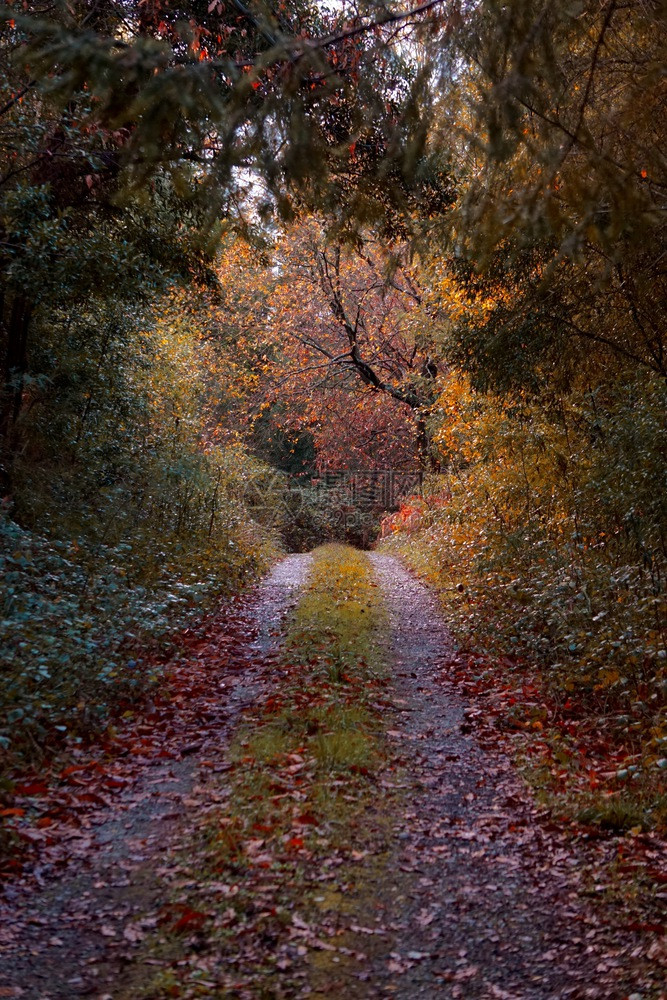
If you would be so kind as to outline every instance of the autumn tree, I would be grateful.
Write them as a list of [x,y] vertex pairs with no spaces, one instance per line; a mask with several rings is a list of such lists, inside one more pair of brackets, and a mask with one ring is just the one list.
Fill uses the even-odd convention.
[[432,341],[417,266],[408,262],[405,246],[389,249],[370,231],[350,245],[328,240],[322,220],[312,217],[292,226],[278,245],[275,258],[279,276],[272,302],[270,329],[273,345],[268,372],[270,401],[280,405],[289,426],[305,426],[312,429],[321,466],[367,465],[409,466],[430,461],[426,421],[434,398],[438,361]]

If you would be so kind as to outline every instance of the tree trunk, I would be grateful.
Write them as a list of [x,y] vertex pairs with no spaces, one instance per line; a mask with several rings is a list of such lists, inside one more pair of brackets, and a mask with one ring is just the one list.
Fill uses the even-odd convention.
[[[4,308],[0,313],[5,335],[4,356],[2,360],[0,399],[0,492],[6,494],[11,491],[12,467],[18,443],[16,427],[20,413],[23,393],[24,377],[26,371],[28,335],[33,309],[32,305],[23,293],[16,291],[13,296],[6,322]],[[4,306],[5,295],[1,300]]]
[[417,415],[417,443],[420,466],[423,472],[427,472],[436,473],[440,471],[440,465],[433,453],[428,432],[426,418],[422,415]]

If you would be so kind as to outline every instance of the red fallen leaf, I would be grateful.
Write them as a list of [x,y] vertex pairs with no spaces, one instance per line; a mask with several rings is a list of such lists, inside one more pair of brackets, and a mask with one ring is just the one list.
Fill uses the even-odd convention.
[[124,787],[128,783],[127,779],[117,778],[107,778],[104,782],[105,786],[111,788],[120,788]]
[[68,784],[84,788],[88,787],[90,783],[90,778],[81,776],[75,776],[71,775],[68,780]]
[[15,793],[23,795],[33,795],[42,794],[48,791],[48,787],[45,782],[40,781],[25,783],[15,785]]
[[84,792],[76,796],[76,802],[81,803],[91,803],[103,805],[109,805],[109,799],[96,792]]
[[0,878],[10,878],[16,871],[20,871],[22,867],[21,861],[17,859],[8,859],[2,863],[0,870]]
[[296,822],[303,825],[319,825],[319,821],[312,812],[306,812],[297,817]]
[[25,815],[25,809],[16,807],[6,808],[0,811],[0,817],[6,817],[15,816],[19,817]]
[[634,921],[625,925],[628,930],[654,933],[659,934],[664,934],[667,928],[663,924]]
[[75,773],[86,769],[88,765],[79,764],[74,765],[69,765],[68,767],[64,768],[60,775],[61,778],[65,778]]
[[36,825],[37,827],[42,828],[50,826],[53,822],[53,818],[49,816],[43,816],[38,819]]
[[172,926],[173,932],[180,932],[189,929],[196,930],[202,927],[205,922],[208,918],[208,914],[185,907],[182,915]]
[[302,848],[304,845],[304,841],[302,837],[295,836],[289,839],[286,846],[296,849]]
[[101,774],[106,774],[108,770],[108,766],[102,764],[98,761],[93,761],[95,762],[91,762],[87,765],[87,769],[94,771]]

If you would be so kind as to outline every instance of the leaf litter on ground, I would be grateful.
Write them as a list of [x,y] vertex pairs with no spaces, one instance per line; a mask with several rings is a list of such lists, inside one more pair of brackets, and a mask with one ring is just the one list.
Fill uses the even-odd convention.
[[[506,908],[529,868],[517,906],[519,926],[539,925],[528,975],[535,997],[562,995],[545,991],[538,978],[577,964],[569,996],[611,998],[608,983],[624,978],[644,999],[659,996],[656,975],[665,957],[660,922],[621,921],[600,875],[609,855],[609,838],[577,837],[546,809],[534,804],[514,775],[510,752],[498,750],[499,734],[513,753],[516,732],[498,727],[480,692],[466,691],[467,707],[455,692],[469,681],[431,617],[433,612],[392,565],[382,583],[402,605],[394,683],[359,684],[326,650],[311,644],[305,659],[256,648],[256,626],[240,605],[238,629],[228,609],[196,640],[171,674],[171,690],[144,715],[125,720],[111,745],[90,748],[67,775],[27,776],[11,807],[26,811],[10,820],[35,830],[39,807],[71,786],[84,797],[80,809],[57,820],[71,835],[32,842],[22,854],[23,875],[10,880],[5,914],[17,917],[17,931],[39,947],[44,975],[60,977],[48,997],[72,996],[114,981],[114,997],[218,996],[256,997],[265,987],[285,997],[345,990],[350,997],[397,996],[508,997],[525,995],[502,925],[471,931],[470,919],[496,898]],[[332,748],[320,714],[334,696],[348,710],[364,699],[378,756],[370,767],[356,762],[327,770],[327,789],[344,815],[341,823],[316,799],[318,767]],[[106,822],[111,845],[135,811],[153,803],[157,789],[166,802],[158,827],[124,839],[130,851],[99,872],[102,850],[94,835]],[[74,877],[83,862],[94,871],[81,899],[65,898],[66,933],[52,889]],[[600,879],[594,910],[580,904],[588,877]],[[219,710],[220,694],[244,688],[228,717]],[[640,838],[658,866],[661,844],[634,836],[628,856],[636,863],[634,846]],[[441,727],[443,708],[455,701],[459,715],[454,726]],[[289,746],[275,742],[276,720],[288,718]],[[437,655],[423,648],[423,635],[432,631]],[[549,941],[549,922],[559,919],[559,940]],[[496,954],[491,973],[484,947]]]

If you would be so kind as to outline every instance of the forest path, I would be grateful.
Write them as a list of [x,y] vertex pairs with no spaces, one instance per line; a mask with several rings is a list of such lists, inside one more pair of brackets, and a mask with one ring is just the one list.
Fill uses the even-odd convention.
[[[102,748],[97,757],[102,783],[112,776],[109,802],[97,804],[94,767],[84,788],[82,810],[47,827],[56,843],[0,903],[0,997],[53,1000],[86,996],[98,1000],[166,1000],[170,997],[256,1000],[422,998],[440,1000],[653,1000],[661,997],[658,968],[648,975],[639,929],[606,920],[583,897],[587,847],[569,838],[535,804],[501,744],[480,740],[472,727],[485,706],[471,706],[449,677],[453,647],[436,598],[394,558],[371,553],[371,563],[390,616],[379,645],[390,668],[389,679],[376,689],[381,765],[331,773],[331,784],[341,786],[343,802],[362,790],[354,823],[341,816],[342,836],[334,847],[329,830],[303,808],[312,772],[307,752],[289,753],[283,762],[276,802],[293,810],[297,829],[282,836],[261,825],[216,869],[206,858],[208,829],[224,830],[234,812],[234,783],[257,763],[231,762],[230,745],[240,732],[265,732],[262,713],[286,690],[294,659],[280,655],[281,625],[303,591],[311,557],[290,555],[248,596],[226,604],[188,648],[174,672],[168,700],[151,715],[128,721],[112,757]],[[342,695],[354,698],[354,686],[342,681]],[[316,695],[307,676],[296,684]]]
[[135,952],[156,925],[180,871],[175,857],[187,845],[193,831],[225,797],[224,777],[229,743],[242,712],[271,685],[271,664],[280,624],[303,584],[310,556],[294,555],[281,562],[250,594],[224,602],[218,613],[212,616],[175,668],[170,699],[163,712],[143,713],[125,724],[112,755],[96,748],[78,770],[61,783],[102,772],[101,784],[87,781],[76,812],[48,829],[55,846],[38,852],[37,864],[28,865],[24,879],[9,885],[0,903],[0,997],[19,997],[23,1000],[71,1000],[75,997],[116,997],[123,988],[124,970],[132,967]]

